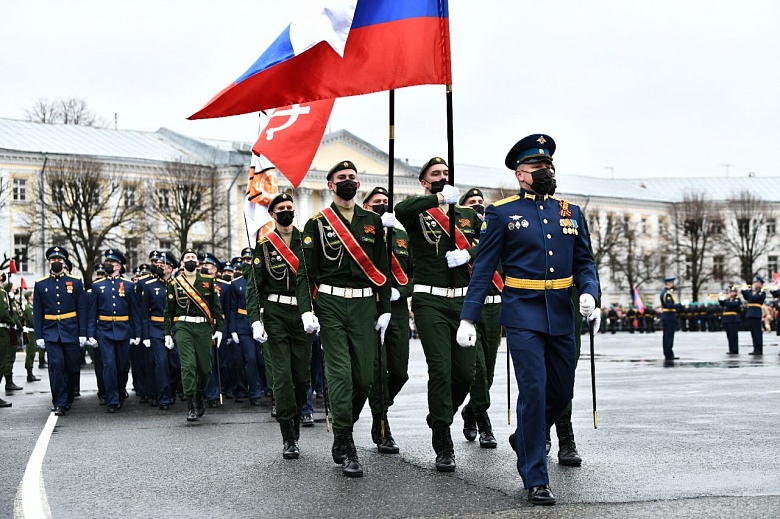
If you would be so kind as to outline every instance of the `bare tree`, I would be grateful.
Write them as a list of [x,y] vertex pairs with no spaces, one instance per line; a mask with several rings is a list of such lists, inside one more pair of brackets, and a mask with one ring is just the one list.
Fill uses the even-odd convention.
[[726,232],[724,234],[723,241],[729,251],[738,257],[740,262],[739,274],[749,284],[758,272],[755,263],[769,248],[772,236],[766,229],[766,223],[775,221],[776,215],[771,206],[758,196],[748,191],[742,191],[733,197],[726,200],[725,213]]
[[28,120],[38,122],[50,124],[57,123],[95,127],[102,127],[106,126],[105,121],[91,110],[84,99],[73,97],[54,100],[50,100],[45,98],[38,98],[30,109],[26,109],[25,112]]
[[[9,183],[4,179],[0,178],[0,211],[7,205],[10,190],[9,187]],[[7,269],[13,256],[9,257],[7,252],[4,252],[2,258],[0,258],[0,270],[4,270]]]
[[699,292],[704,283],[708,281],[710,272],[705,271],[705,261],[709,256],[709,250],[713,236],[712,230],[714,221],[717,217],[712,203],[703,192],[692,191],[684,194],[682,203],[675,206],[674,222],[678,230],[675,235],[679,241],[678,249],[686,260],[686,277],[691,281],[692,298],[695,302],[699,300]]
[[50,222],[51,236],[65,241],[71,253],[71,259],[85,275],[85,284],[91,285],[89,280],[95,263],[104,249],[138,238],[133,221],[142,215],[143,197],[135,185],[124,183],[118,173],[108,170],[101,162],[88,158],[66,158],[51,160],[45,178],[42,182],[38,179],[35,193],[39,193],[43,202],[44,213]]
[[618,221],[614,213],[607,213],[603,219],[596,213],[589,215],[585,212],[587,205],[587,201],[582,207],[587,219],[591,242],[591,246],[597,270],[599,269],[620,240]]
[[[222,197],[215,191],[216,167],[188,163],[178,160],[167,164],[164,176],[156,184],[156,192],[151,205],[153,212],[150,219],[154,222],[162,221],[167,228],[166,239],[172,234],[179,253],[191,244],[191,233],[196,224],[203,223],[207,226],[212,250],[226,239],[214,219],[222,204]],[[159,230],[155,225],[151,232],[159,238]]]
[[633,288],[639,289],[643,283],[657,278],[659,273],[660,265],[657,259],[660,255],[660,244],[652,241],[653,247],[644,246],[639,232],[634,224],[628,216],[621,218],[616,217],[615,225],[617,238],[613,246],[604,253],[609,257],[614,279],[627,281],[629,294],[633,297]]

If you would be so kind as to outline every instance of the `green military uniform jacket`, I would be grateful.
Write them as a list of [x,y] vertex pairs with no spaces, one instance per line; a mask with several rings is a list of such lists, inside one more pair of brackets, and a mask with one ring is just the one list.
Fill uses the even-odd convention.
[[393,252],[397,259],[402,269],[407,275],[408,281],[406,285],[401,285],[391,273],[392,283],[392,287],[397,289],[402,299],[410,297],[413,291],[412,273],[409,271],[412,264],[412,257],[409,237],[405,230],[396,228],[392,230],[393,246]]
[[18,313],[15,309],[8,293],[5,289],[0,288],[0,323],[7,324],[9,327],[14,326],[20,329],[23,327]]
[[[268,294],[276,294],[294,297],[296,293],[297,275],[292,271],[287,262],[265,236],[256,245],[253,255],[251,267],[245,269],[243,274],[246,279],[247,287],[246,292],[248,317],[251,323],[261,320],[261,309]],[[301,245],[301,233],[297,228],[293,227],[291,242],[289,246],[294,255],[300,259],[302,254]],[[278,231],[274,230],[277,235],[282,236]]]
[[383,237],[383,229],[381,218],[374,212],[365,210],[356,205],[351,223],[342,217],[334,202],[330,207],[348,228],[376,267],[387,279],[380,287],[373,283],[349,254],[326,219],[319,213],[309,220],[304,227],[302,242],[303,259],[300,263],[296,289],[297,303],[302,314],[312,310],[311,295],[315,284],[326,284],[338,287],[353,288],[362,288],[371,287],[378,292],[377,315],[390,312],[391,275],[389,269],[387,250]]
[[[171,335],[172,326],[176,319],[182,316],[205,317],[205,313],[187,296],[179,278],[175,278],[168,284],[167,293],[167,303],[164,318],[164,335]],[[214,277],[197,272],[193,287],[209,307],[216,330],[222,331],[224,322],[219,295],[215,287]]]
[[[435,219],[425,211],[439,206],[437,195],[427,195],[406,199],[395,206],[395,217],[403,224],[409,235],[414,256],[413,268],[415,283],[439,287],[450,287],[450,270],[454,271],[455,280],[454,287],[467,287],[471,278],[467,263],[451,270],[448,266],[445,255],[450,249],[450,239]],[[455,206],[456,227],[461,230],[466,238],[472,246],[468,250],[473,261],[477,250],[476,244],[482,222],[477,213],[469,207]],[[444,212],[448,217],[448,209],[445,205]]]

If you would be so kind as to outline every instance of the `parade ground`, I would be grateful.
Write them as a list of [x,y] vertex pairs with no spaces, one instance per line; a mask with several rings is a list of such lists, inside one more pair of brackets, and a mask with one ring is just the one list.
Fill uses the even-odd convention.
[[[437,474],[426,422],[426,364],[419,341],[411,342],[410,378],[388,414],[400,455],[379,455],[370,440],[371,415],[366,406],[354,434],[366,477],[349,480],[331,460],[332,435],[326,432],[321,400],[317,400],[316,427],[301,429],[299,460],[282,460],[280,427],[270,415],[270,398],[264,397],[260,408],[228,400],[193,424],[185,422],[186,405],[178,401],[168,412],[140,404],[132,392],[119,413],[109,414],[98,403],[94,373],[89,363],[81,373],[81,395],[64,418],[50,414],[51,397],[45,370],[34,369],[41,382],[25,383],[22,352],[17,355],[14,373],[23,390],[3,397],[14,405],[0,410],[0,450],[3,470],[0,482],[0,517],[104,518],[109,517],[473,517],[770,517],[780,516],[780,450],[777,445],[780,422],[780,352],[776,335],[765,334],[764,357],[752,357],[748,332],[740,332],[740,356],[728,356],[725,333],[677,332],[674,365],[664,365],[660,333],[650,335],[621,333],[596,336],[596,360],[599,424],[593,428],[590,365],[586,335],[576,379],[573,421],[578,450],[584,461],[580,468],[558,466],[555,433],[549,463],[551,486],[559,502],[554,508],[529,506],[507,438],[517,422],[513,411],[508,425],[506,348],[502,343],[493,389],[490,413],[499,446],[491,451],[464,440],[459,413],[452,427],[458,469],[452,474]],[[517,391],[511,374],[512,410]]]

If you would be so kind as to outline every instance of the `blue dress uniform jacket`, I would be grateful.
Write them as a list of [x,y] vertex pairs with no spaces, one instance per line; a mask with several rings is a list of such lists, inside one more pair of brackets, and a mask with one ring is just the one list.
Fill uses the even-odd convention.
[[662,309],[661,322],[676,322],[677,315],[677,311],[684,308],[682,304],[679,304],[672,290],[667,288],[665,288],[661,291],[660,298]]
[[751,318],[760,319],[763,317],[762,311],[762,307],[766,298],[766,292],[762,291],[743,290],[742,292],[743,298],[748,302],[748,306],[745,317],[749,319]]
[[740,318],[741,300],[734,298],[736,299],[728,299],[720,300],[719,303],[723,308],[722,320],[722,324],[740,323]]
[[229,307],[231,311],[226,316],[227,325],[226,327],[228,335],[234,332],[240,335],[245,335],[252,336],[251,324],[248,315],[247,310],[246,291],[247,283],[245,278],[242,276],[233,280],[229,292]]
[[142,339],[164,339],[164,314],[167,303],[166,297],[167,293],[167,283],[157,278],[152,279],[147,279],[143,284],[140,309],[142,326]]
[[[590,241],[586,223],[579,207],[551,197],[542,197],[522,190],[519,194],[488,206],[468,290],[461,314],[462,319],[478,321],[496,268],[500,262],[507,277],[544,282],[572,277],[581,294],[589,293],[597,302],[599,290],[595,264],[590,249]],[[503,291],[500,319],[501,325],[511,325],[551,335],[568,335],[574,332],[574,310],[569,290],[553,290],[512,288],[507,284]]]
[[84,292],[82,280],[76,277],[64,273],[59,275],[52,274],[37,281],[34,288],[34,325],[35,337],[49,342],[78,343],[79,338],[87,335],[87,318],[88,298]]
[[92,297],[87,330],[88,336],[99,339],[104,338],[120,341],[141,337],[141,325],[136,292],[133,283],[129,280],[119,277],[102,279],[94,283],[92,287]]

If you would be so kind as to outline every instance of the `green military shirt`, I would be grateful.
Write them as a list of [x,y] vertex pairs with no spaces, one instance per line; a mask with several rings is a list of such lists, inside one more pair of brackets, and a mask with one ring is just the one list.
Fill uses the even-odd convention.
[[21,321],[18,313],[14,311],[8,292],[1,288],[0,289],[0,322],[9,325],[9,326],[14,325],[18,328],[22,327]]
[[311,295],[314,284],[326,284],[338,287],[353,288],[373,287],[380,294],[377,309],[378,314],[390,313],[390,297],[391,287],[387,248],[382,237],[383,229],[381,218],[374,212],[365,210],[356,205],[351,223],[342,217],[336,205],[332,203],[330,207],[348,228],[376,267],[387,279],[383,285],[378,286],[373,283],[347,251],[326,219],[319,213],[309,220],[304,227],[302,242],[303,259],[300,263],[296,289],[296,295],[299,308],[302,313],[312,310]]
[[24,325],[32,329],[34,325],[33,304],[32,303],[28,302],[25,307],[24,314]]
[[[250,268],[244,267],[247,286],[246,293],[248,314],[250,322],[260,321],[260,310],[263,306],[263,302],[268,294],[276,294],[295,297],[297,276],[292,270],[287,262],[268,239],[264,237],[256,244]],[[301,232],[293,226],[291,243],[289,247],[296,257],[301,258]],[[277,235],[282,236],[278,231],[274,230]]]
[[[395,206],[395,215],[407,231],[411,241],[411,247],[415,260],[413,266],[415,283],[439,287],[450,287],[450,270],[454,271],[455,279],[454,287],[467,287],[470,279],[469,269],[467,264],[452,269],[448,267],[445,255],[450,249],[450,239],[435,219],[426,211],[439,205],[437,195],[427,195],[406,199]],[[476,212],[469,207],[455,206],[456,227],[461,230],[466,238],[472,246],[469,250],[472,259],[476,256],[476,244],[480,232],[481,220]],[[448,210],[443,211],[448,215]]]
[[392,281],[392,287],[399,291],[401,298],[411,297],[413,288],[412,275],[410,268],[412,265],[412,257],[409,238],[408,234],[402,229],[396,228],[392,230],[393,242],[393,252],[397,259],[402,269],[407,275],[408,281],[405,285],[401,285],[395,277],[391,275]]
[[[179,278],[175,278],[168,284],[167,293],[167,303],[165,312],[164,331],[165,335],[170,335],[175,318],[183,316],[205,317],[205,313],[192,301],[180,284]],[[222,331],[224,320],[219,295],[215,287],[214,277],[197,272],[193,287],[201,297],[208,305],[217,330]]]

